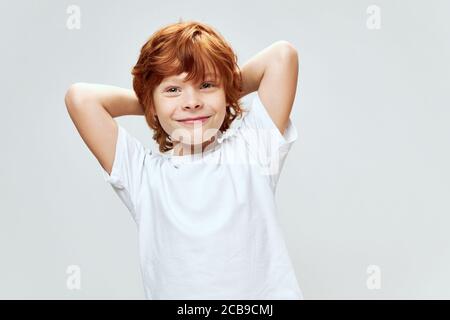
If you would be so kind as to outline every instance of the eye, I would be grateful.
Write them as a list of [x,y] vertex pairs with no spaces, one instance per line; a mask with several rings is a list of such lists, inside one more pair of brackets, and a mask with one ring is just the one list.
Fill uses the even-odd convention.
[[[167,89],[166,92],[170,93],[174,93],[177,91],[170,91],[173,89],[178,89],[178,87],[171,87]],[[206,84],[206,85],[210,85],[210,87],[214,87],[215,86],[214,83],[210,82],[204,82],[202,85],[202,86]],[[209,88],[208,86],[207,88]]]
[[174,93],[174,91],[170,91],[170,90],[175,89],[177,89],[177,87],[172,87],[167,90],[166,91],[166,92],[173,93]]
[[212,88],[214,85],[214,84],[210,82],[206,82],[202,84],[209,84]]

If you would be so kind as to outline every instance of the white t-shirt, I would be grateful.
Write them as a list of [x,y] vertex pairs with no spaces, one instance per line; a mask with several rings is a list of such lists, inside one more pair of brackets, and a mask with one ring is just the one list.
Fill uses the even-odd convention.
[[146,299],[303,299],[279,224],[276,212],[275,191],[280,172],[289,149],[297,138],[297,131],[290,118],[284,137],[272,121],[257,93],[237,129],[230,127],[216,142],[212,148],[202,154],[175,156],[173,152],[161,153],[145,147],[120,125],[113,168],[110,176],[101,166],[103,175],[129,210],[138,228],[140,262]]

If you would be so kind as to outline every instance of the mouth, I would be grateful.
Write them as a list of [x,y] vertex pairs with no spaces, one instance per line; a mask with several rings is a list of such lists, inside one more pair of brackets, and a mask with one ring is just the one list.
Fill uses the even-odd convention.
[[208,121],[211,117],[212,116],[207,116],[209,117],[197,118],[199,119],[185,120],[178,120],[176,121],[184,125],[192,127],[193,126],[197,124],[198,126],[198,124],[202,125]]

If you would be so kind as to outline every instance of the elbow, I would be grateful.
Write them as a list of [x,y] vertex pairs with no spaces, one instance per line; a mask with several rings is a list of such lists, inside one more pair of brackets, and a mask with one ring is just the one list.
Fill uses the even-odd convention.
[[68,89],[65,94],[64,101],[67,109],[72,108],[74,108],[83,104],[86,97],[86,90],[87,83],[78,82],[70,85]]
[[283,58],[293,58],[298,59],[298,51],[295,46],[291,43],[285,40],[280,40],[275,43],[278,49],[278,51]]

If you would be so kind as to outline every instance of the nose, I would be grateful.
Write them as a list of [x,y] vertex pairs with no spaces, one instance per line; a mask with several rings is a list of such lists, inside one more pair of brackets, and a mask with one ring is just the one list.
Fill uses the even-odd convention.
[[196,103],[194,104],[185,104],[183,108],[183,109],[192,110],[199,109],[201,107],[200,104],[196,104]]
[[185,109],[189,110],[201,108],[202,104],[202,103],[198,96],[197,92],[194,91],[196,90],[187,90],[186,92],[186,99],[183,105],[183,109]]

